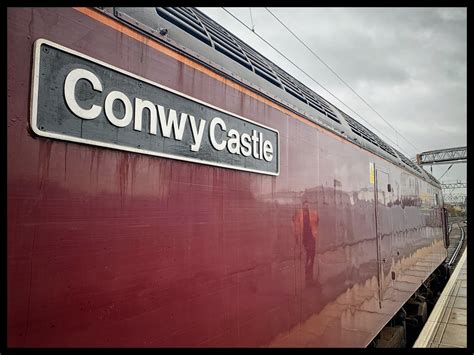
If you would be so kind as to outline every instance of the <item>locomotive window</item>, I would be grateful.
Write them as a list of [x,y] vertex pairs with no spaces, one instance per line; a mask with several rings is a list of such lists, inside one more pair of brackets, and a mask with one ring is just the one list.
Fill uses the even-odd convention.
[[281,87],[281,85],[275,80],[277,79],[268,74],[268,72],[260,69],[256,66],[254,66],[255,68],[255,73],[262,77],[271,82],[275,85],[279,87]]
[[197,24],[197,21],[193,21],[191,18],[181,14],[177,11],[169,8],[156,8],[156,10],[159,15],[183,30],[209,45],[211,45],[210,39],[208,37],[205,31],[202,27]]
[[[250,63],[250,69],[277,87],[282,88],[291,95],[306,104],[309,104],[309,98],[318,102],[323,107],[319,111],[332,120],[340,124],[340,122],[332,108],[320,97],[310,89],[270,61],[262,56],[252,48],[209,19],[198,10],[193,9],[194,14],[201,20],[203,26],[207,28],[214,42],[218,42],[217,37],[221,40],[220,46],[215,46],[216,49],[231,57],[231,58],[248,67],[248,64],[243,64],[239,57],[230,54],[226,51],[222,51],[222,46],[229,43],[222,43],[223,37],[228,41],[234,42],[229,46],[235,47],[237,51],[245,53],[247,59]],[[232,50],[228,46],[226,50]],[[310,106],[314,107],[314,101]]]
[[420,173],[421,173],[420,169],[409,159],[407,157],[397,150],[395,150],[399,156],[403,163],[404,163]]
[[319,106],[311,101],[309,101],[309,105],[311,106],[323,114],[325,114],[325,111],[320,107],[322,106]]
[[285,87],[285,89],[287,92],[301,101],[305,102],[306,103],[307,103],[305,99],[298,93],[296,91],[292,90],[293,89],[289,87]]
[[250,69],[250,64],[248,64],[248,62],[233,51],[229,50],[227,46],[227,49],[226,46],[218,42],[214,39],[215,45],[216,50],[217,50],[242,65]]
[[436,208],[439,204],[438,198],[438,194],[434,194],[434,205]]
[[436,183],[439,183],[437,179],[436,181],[436,178],[433,177],[435,176],[433,176],[425,170],[426,173],[430,179],[432,181]]
[[389,154],[396,158],[395,154],[391,147],[384,142],[376,135],[366,128],[361,124],[348,115],[342,111],[340,111],[345,118],[347,122],[351,128],[352,132],[368,141],[377,146]]
[[209,18],[197,9],[191,8],[167,7],[156,7],[157,14],[162,17],[219,52],[257,74],[268,82],[282,89],[300,101],[316,109],[333,121],[341,124],[333,107],[313,91],[269,60]]

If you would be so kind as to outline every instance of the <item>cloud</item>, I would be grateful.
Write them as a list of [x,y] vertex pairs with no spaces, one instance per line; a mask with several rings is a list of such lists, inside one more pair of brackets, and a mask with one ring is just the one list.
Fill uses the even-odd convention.
[[[398,141],[404,152],[411,156],[422,151],[466,145],[466,128],[467,76],[467,8],[387,8],[269,8],[275,14],[389,122],[421,151],[416,151],[412,146],[402,139],[385,123],[289,33],[264,8],[252,8],[252,14],[255,31],[288,56],[315,79],[360,114],[375,127],[394,141]],[[201,9],[226,28],[295,77],[363,124],[368,125],[347,109],[221,9],[217,8]],[[250,13],[248,8],[229,8],[229,10],[250,26]]]

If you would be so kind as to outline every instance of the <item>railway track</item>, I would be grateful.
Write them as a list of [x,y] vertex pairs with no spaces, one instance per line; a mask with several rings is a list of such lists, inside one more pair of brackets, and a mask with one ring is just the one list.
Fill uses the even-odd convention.
[[451,272],[456,266],[463,251],[466,246],[465,242],[467,238],[467,224],[465,220],[451,222],[448,231],[449,231],[450,245],[448,249],[447,266]]

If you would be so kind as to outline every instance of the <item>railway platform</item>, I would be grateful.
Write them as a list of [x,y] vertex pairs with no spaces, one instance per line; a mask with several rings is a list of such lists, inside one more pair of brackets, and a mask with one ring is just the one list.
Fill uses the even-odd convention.
[[424,327],[413,346],[415,348],[463,348],[467,347],[467,267],[467,249],[464,249],[463,254],[438,300]]

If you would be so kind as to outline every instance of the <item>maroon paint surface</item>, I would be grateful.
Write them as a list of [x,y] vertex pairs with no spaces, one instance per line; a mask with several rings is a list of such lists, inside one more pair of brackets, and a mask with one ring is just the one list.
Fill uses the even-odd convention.
[[[418,197],[436,194],[426,182],[410,182],[403,170],[359,148],[309,126],[75,10],[47,8],[19,9],[8,9],[8,123],[8,346],[13,347],[71,347],[246,346],[365,346],[445,256],[438,209],[396,205],[396,199],[413,199],[416,184]],[[281,175],[274,177],[36,137],[28,130],[33,43],[38,38],[48,39],[280,131]],[[323,288],[319,289],[305,284],[304,249],[295,243],[293,217],[305,198],[320,218],[314,271]],[[379,206],[379,223],[388,233],[380,238],[381,253],[388,256],[383,275],[378,273],[374,194],[369,175],[369,162],[388,173],[393,190]],[[401,264],[396,280],[389,280],[389,272]],[[411,267],[422,259],[424,268]],[[382,300],[379,308],[379,277]]]

